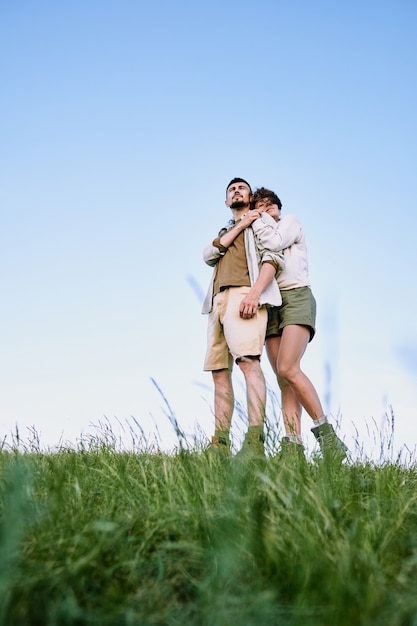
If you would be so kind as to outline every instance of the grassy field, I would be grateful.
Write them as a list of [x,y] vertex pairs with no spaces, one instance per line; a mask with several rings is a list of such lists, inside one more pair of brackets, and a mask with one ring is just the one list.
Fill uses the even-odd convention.
[[198,443],[188,448],[181,441],[176,454],[166,454],[139,442],[133,451],[118,450],[107,435],[90,439],[78,446],[45,453],[33,446],[4,447],[0,454],[0,624],[9,626],[122,625],[159,626],[417,626],[417,466],[394,461],[374,463],[364,460],[340,464],[310,456],[306,462],[280,457],[278,450],[271,449],[268,458],[242,462],[235,458],[223,459],[204,450]]

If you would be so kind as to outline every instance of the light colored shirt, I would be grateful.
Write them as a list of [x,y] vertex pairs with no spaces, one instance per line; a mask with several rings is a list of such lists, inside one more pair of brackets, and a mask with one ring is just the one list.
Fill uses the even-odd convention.
[[308,254],[303,227],[297,217],[292,214],[284,215],[277,223],[275,220],[273,225],[268,224],[267,231],[263,231],[263,244],[272,249],[283,254],[285,265],[286,266],[277,273],[277,280],[280,290],[287,290],[304,286],[310,286],[308,259]]

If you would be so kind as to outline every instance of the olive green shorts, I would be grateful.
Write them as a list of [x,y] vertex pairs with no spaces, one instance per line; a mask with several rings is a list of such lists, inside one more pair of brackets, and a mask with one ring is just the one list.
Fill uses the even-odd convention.
[[266,333],[266,338],[273,336],[281,336],[283,328],[288,325],[301,325],[307,327],[310,331],[310,342],[313,338],[315,333],[316,309],[316,302],[310,288],[306,286],[281,291],[282,303],[279,307],[269,307],[268,312],[268,321]]

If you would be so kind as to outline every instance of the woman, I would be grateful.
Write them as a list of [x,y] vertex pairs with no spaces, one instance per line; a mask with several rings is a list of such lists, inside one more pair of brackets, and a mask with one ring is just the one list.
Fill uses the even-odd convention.
[[312,431],[319,443],[323,454],[345,458],[347,454],[347,447],[337,436],[332,425],[328,422],[315,387],[301,368],[301,360],[309,343],[315,335],[316,302],[310,288],[308,257],[303,228],[296,215],[287,215],[281,218],[282,203],[277,195],[271,190],[261,187],[254,192],[253,205],[258,211],[265,212],[272,216],[277,223],[276,229],[271,227],[269,248],[283,253],[285,268],[277,273],[277,280],[283,303],[278,307],[270,307],[268,314],[268,324],[266,334],[266,351],[280,388],[282,409],[286,435],[282,441],[282,446],[287,449],[303,450],[301,431],[301,413],[303,407],[313,420]]

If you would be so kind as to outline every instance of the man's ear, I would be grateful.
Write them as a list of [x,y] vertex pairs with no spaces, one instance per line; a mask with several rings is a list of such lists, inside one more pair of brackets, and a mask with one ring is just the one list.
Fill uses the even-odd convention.
[[225,206],[230,207],[230,202],[227,198],[225,201]]

